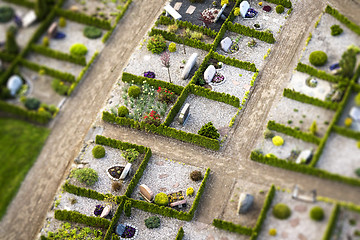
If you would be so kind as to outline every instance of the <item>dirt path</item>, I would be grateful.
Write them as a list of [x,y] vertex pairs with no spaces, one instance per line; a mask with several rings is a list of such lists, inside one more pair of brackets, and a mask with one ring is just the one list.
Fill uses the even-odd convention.
[[54,123],[52,130],[37,161],[29,172],[21,186],[17,195],[12,202],[0,224],[0,239],[12,240],[19,240],[34,239],[40,229],[47,212],[52,203],[55,194],[67,168],[77,154],[84,138],[117,78],[134,49],[152,25],[155,18],[160,12],[165,0],[135,0],[132,4],[99,57],[95,65],[89,72],[87,76],[67,102]]

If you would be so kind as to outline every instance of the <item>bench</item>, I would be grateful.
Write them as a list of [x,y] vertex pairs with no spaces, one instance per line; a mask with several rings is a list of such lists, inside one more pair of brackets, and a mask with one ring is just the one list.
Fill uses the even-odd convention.
[[305,195],[300,195],[299,193],[299,189],[297,185],[295,185],[292,195],[292,198],[296,200],[304,201],[305,202],[309,202],[313,203],[316,202],[316,190],[312,190],[311,192],[311,196]]
[[182,17],[174,8],[169,5],[167,5],[164,7],[164,11],[165,10],[167,14],[169,14],[176,20],[180,20]]

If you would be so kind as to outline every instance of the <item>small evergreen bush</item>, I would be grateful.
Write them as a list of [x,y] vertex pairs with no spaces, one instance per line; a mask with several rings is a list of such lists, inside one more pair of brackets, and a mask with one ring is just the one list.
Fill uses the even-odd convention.
[[80,56],[85,56],[87,54],[88,50],[86,46],[82,44],[78,43],[71,45],[70,51],[71,55],[77,56],[82,57]]
[[314,120],[309,129],[309,130],[314,136],[316,134],[317,130],[317,125],[316,120]]
[[98,176],[97,172],[93,169],[89,168],[83,168],[81,169],[76,169],[71,172],[71,175],[76,178],[79,182],[86,184],[87,186],[91,186],[95,184],[98,180]]
[[176,50],[176,43],[172,42],[173,43],[170,43],[168,48],[169,50],[169,52],[175,52]]
[[274,206],[272,213],[273,214],[275,218],[283,220],[289,218],[291,214],[291,210],[290,209],[287,205],[282,203],[279,203]]
[[49,45],[49,39],[46,35],[45,37],[43,37],[42,41],[42,45],[46,47],[50,46]]
[[187,188],[186,193],[187,196],[192,196],[194,193],[194,189],[192,187],[188,187],[190,188]]
[[284,12],[284,6],[280,5],[277,5],[276,7],[276,11],[279,15],[280,14]]
[[208,122],[207,124],[203,125],[199,131],[198,130],[198,134],[206,137],[214,139],[218,139],[220,136],[217,129],[213,126],[212,122]]
[[178,30],[178,26],[175,22],[175,24],[169,25],[167,30],[172,33],[174,33]]
[[62,95],[66,96],[68,92],[69,88],[69,86],[67,85],[62,81],[58,79],[54,79],[51,84],[52,87],[55,92],[61,95]]
[[128,90],[128,94],[130,97],[137,98],[139,96],[141,92],[141,88],[135,85],[131,85],[133,86],[130,86]]
[[197,170],[195,170],[191,172],[190,175],[191,180],[195,181],[199,181],[202,180],[203,176],[202,178],[202,174],[201,171]]
[[96,27],[92,26],[86,26],[83,31],[84,36],[90,39],[96,39],[102,36],[102,30]]
[[282,137],[280,136],[274,136],[272,139],[273,144],[276,146],[282,146],[284,143],[284,141]]
[[65,18],[64,17],[60,17],[59,20],[59,27],[63,28],[67,26],[66,25],[67,23]]
[[145,224],[147,228],[151,229],[160,227],[160,218],[157,216],[154,216],[150,217],[146,219],[145,220]]
[[118,109],[118,116],[121,117],[126,117],[129,113],[129,111],[127,107],[125,106],[120,106]]
[[168,197],[165,193],[161,192],[157,194],[156,193],[154,203],[161,206],[167,206],[168,204]]
[[276,236],[277,232],[276,229],[270,229],[269,231],[269,235],[272,236]]
[[317,221],[322,221],[324,218],[324,211],[321,207],[317,206],[316,206],[312,208],[310,212],[310,216],[312,220]]
[[99,158],[103,158],[105,155],[105,148],[103,146],[99,145],[98,145],[96,146],[92,149],[92,151],[93,157],[98,159]]
[[309,59],[310,63],[315,66],[323,66],[327,61],[327,56],[325,52],[321,51],[314,51],[310,54]]
[[5,51],[6,52],[10,54],[16,55],[17,54],[20,52],[20,49],[16,41],[15,32],[9,28],[6,33]]
[[3,6],[1,7],[0,8],[0,23],[6,23],[10,21],[14,16],[14,12],[13,8],[7,6]]
[[27,109],[30,110],[37,110],[40,106],[41,102],[38,99],[34,98],[28,98],[26,99],[24,104]]
[[351,126],[352,122],[352,118],[349,117],[345,119],[344,123],[345,127],[349,128]]
[[331,29],[331,34],[332,36],[336,36],[340,35],[343,31],[343,29],[338,25],[333,25],[329,28]]
[[147,45],[147,49],[153,53],[158,54],[159,54],[165,51],[166,49],[166,43],[165,38],[161,35],[153,35],[149,40]]

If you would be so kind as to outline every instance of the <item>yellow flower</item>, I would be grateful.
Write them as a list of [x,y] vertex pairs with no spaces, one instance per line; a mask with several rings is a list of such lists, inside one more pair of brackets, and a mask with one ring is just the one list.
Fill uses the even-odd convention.
[[259,2],[258,5],[261,6],[262,6],[263,2]]

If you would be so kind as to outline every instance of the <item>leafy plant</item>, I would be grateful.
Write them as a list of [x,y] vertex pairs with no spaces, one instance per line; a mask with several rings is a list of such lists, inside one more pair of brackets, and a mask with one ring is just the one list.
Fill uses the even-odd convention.
[[206,137],[214,139],[218,139],[220,136],[217,129],[213,126],[212,122],[208,122],[207,124],[203,125],[199,131],[198,130],[198,134]]
[[280,136],[274,136],[272,139],[273,144],[276,146],[282,146],[284,143],[284,141],[282,137]]
[[67,18],[61,17],[59,19],[59,27],[63,28],[66,27],[67,22],[66,19]]
[[188,187],[190,188],[187,188],[186,193],[187,196],[192,196],[194,193],[194,189],[192,187]]
[[129,163],[131,163],[135,161],[139,155],[139,153],[136,149],[132,148],[129,148],[122,152],[121,156],[125,158]]
[[80,56],[78,57],[85,56],[87,54],[88,50],[86,46],[82,44],[78,43],[76,43],[72,45],[70,49],[70,53],[75,56]]
[[277,5],[276,8],[276,12],[279,14],[283,13],[285,9],[284,10],[284,6],[280,5]]
[[167,103],[172,103],[174,100],[175,94],[171,91],[166,88],[161,88],[160,85],[157,91],[158,95],[158,97],[159,101]]
[[144,122],[148,124],[154,124],[155,126],[159,126],[161,123],[160,115],[155,111],[151,111],[150,113],[146,113],[143,119]]
[[69,88],[69,86],[59,79],[54,79],[51,84],[52,87],[55,92],[61,95],[62,95],[66,96],[68,92]]
[[156,228],[160,227],[160,218],[157,216],[154,216],[150,217],[146,219],[145,220],[145,226],[150,229]]
[[141,92],[141,88],[135,85],[133,85],[129,87],[128,92],[129,97],[136,98],[140,95]]
[[276,236],[277,232],[275,228],[274,230],[273,228],[269,230],[269,235],[272,236]]
[[325,52],[321,51],[314,51],[310,54],[309,59],[310,63],[315,66],[323,66],[327,61],[327,56]]
[[172,42],[173,43],[170,43],[168,48],[169,50],[169,52],[176,52],[176,43]]
[[352,122],[352,118],[349,117],[345,119],[344,123],[345,127],[349,127],[348,128],[351,126]]
[[290,209],[286,204],[282,203],[277,203],[273,208],[272,214],[277,218],[283,220],[289,218],[291,214],[291,210]]
[[37,110],[40,106],[41,102],[38,99],[34,98],[26,98],[25,103],[24,102],[25,107],[29,110]]
[[191,172],[190,175],[191,180],[195,181],[199,181],[202,180],[203,176],[202,178],[202,174],[201,171],[197,170],[195,170]]
[[44,36],[42,40],[42,44],[44,47],[48,47],[49,45],[49,38],[46,36]]
[[78,169],[72,170],[71,175],[71,176],[75,177],[78,181],[87,185],[87,186],[91,186],[95,184],[98,180],[98,176],[97,172],[93,169],[89,168],[81,168],[83,169]]
[[329,28],[331,29],[331,34],[332,36],[336,36],[340,35],[343,31],[343,29],[338,25],[333,25]]
[[96,27],[92,26],[86,26],[83,31],[84,36],[90,39],[96,39],[101,37],[102,35],[102,30]]
[[271,139],[275,136],[273,132],[267,128],[266,128],[264,132],[264,138],[267,139]]
[[165,193],[161,192],[155,195],[154,203],[161,206],[167,206],[169,201],[168,198],[168,197]]
[[126,117],[129,113],[129,111],[127,107],[125,106],[120,106],[118,109],[118,116],[121,117]]
[[324,218],[324,211],[321,207],[317,206],[316,206],[312,208],[310,212],[310,216],[312,220],[317,221],[322,221]]
[[176,24],[169,25],[167,29],[168,31],[172,33],[176,33],[176,32],[178,29],[179,28],[177,24],[175,23]]
[[234,16],[239,16],[240,14],[240,8],[238,7],[237,6],[234,10]]
[[314,136],[316,134],[317,130],[317,125],[316,120],[314,120],[309,129],[309,130]]
[[342,54],[342,57],[339,63],[341,69],[340,71],[340,75],[344,77],[351,78],[353,77],[357,56],[356,58],[357,52],[354,48],[350,47]]
[[150,38],[147,45],[147,49],[153,53],[158,54],[159,54],[165,51],[166,47],[166,43],[165,39],[162,35],[158,34],[151,37]]

